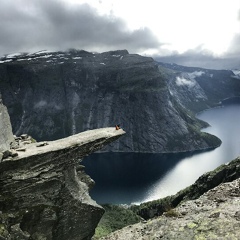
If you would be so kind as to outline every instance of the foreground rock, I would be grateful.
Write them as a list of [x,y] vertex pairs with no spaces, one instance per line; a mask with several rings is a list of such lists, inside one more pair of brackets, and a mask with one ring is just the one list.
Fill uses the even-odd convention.
[[24,151],[18,151],[18,155],[3,159],[0,165],[0,238],[5,240],[16,239],[22,240],[27,239],[37,240],[42,239],[51,240],[49,239],[60,240],[91,239],[97,225],[101,217],[104,212],[103,208],[90,198],[88,192],[93,183],[90,177],[85,174],[84,167],[79,165],[79,163],[83,157],[93,152],[98,150],[117,139],[126,132],[122,130],[115,130],[115,128],[104,128],[87,131],[61,140],[38,143],[27,144]]
[[[179,213],[175,209],[176,207],[189,201],[198,199],[199,197],[218,186],[224,183],[228,182],[232,182],[240,178],[240,156],[227,164],[223,164],[214,170],[206,173],[199,177],[199,178],[195,183],[173,195],[160,199],[140,204],[141,205],[134,205],[128,208],[129,211],[132,210],[133,214],[137,214],[145,222],[151,222],[150,219],[164,219],[159,217],[163,215],[169,217],[180,217]],[[114,223],[114,221],[110,222],[106,213],[101,220],[96,231],[98,233],[99,230],[105,229],[105,230],[101,236],[105,236],[110,234],[109,225],[113,230],[115,226],[119,226],[115,231],[126,226],[132,223],[126,224],[125,225],[122,219],[122,225]],[[136,235],[135,231],[139,233],[139,229],[132,228],[133,237]],[[182,213],[183,216],[189,214],[187,208],[185,214]],[[153,237],[150,233],[151,239],[158,239],[157,237]],[[143,239],[149,239],[146,235]],[[97,238],[97,234],[94,236]],[[164,237],[161,234],[160,237]],[[233,237],[228,239],[234,239]],[[168,238],[171,239],[176,239],[174,238]],[[191,239],[196,239],[194,238],[188,238]],[[205,238],[208,239],[213,239],[211,238]],[[165,234],[168,236],[168,233]],[[206,208],[209,206],[205,206]],[[117,210],[115,214],[116,216]],[[201,210],[205,211],[204,209]],[[120,208],[120,206],[117,207]],[[128,215],[131,216],[131,214]],[[211,229],[208,230],[211,231]]]
[[230,182],[239,178],[240,178],[240,156],[229,163],[220,165],[219,167],[212,171],[206,173],[199,177],[195,183],[186,188],[171,196],[149,202],[144,203],[139,206],[133,206],[134,211],[144,219],[148,219],[156,217],[161,215],[165,212],[169,210],[170,208],[174,208],[184,201],[197,199],[202,195],[208,191],[221,184],[221,183]]
[[101,239],[110,240],[144,240],[161,239],[165,240],[169,239],[174,240],[199,239],[209,239],[227,240],[240,239],[240,178],[231,182],[222,184],[202,195],[199,199],[185,202],[175,209],[171,209],[162,216],[155,219],[129,226],[113,233],[110,235]]

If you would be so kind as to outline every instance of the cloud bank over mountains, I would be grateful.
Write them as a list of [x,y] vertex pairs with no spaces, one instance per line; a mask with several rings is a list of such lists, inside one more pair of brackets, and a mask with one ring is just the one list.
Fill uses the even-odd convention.
[[28,0],[13,0],[15,1],[2,0],[0,11],[0,51],[1,55],[6,53],[10,53],[16,51],[32,51],[44,49],[53,50],[64,50],[70,48],[75,48],[93,51],[102,51],[128,48],[129,51],[134,52],[144,51],[146,49],[159,47],[160,44],[157,38],[148,28],[144,28],[132,31],[128,29],[126,24],[122,19],[107,15],[99,15],[97,10],[87,4],[77,5],[67,5],[64,1],[50,0],[40,0],[36,1]]
[[[240,52],[240,34],[236,34],[232,41],[230,46],[224,54],[217,56],[202,46],[180,53],[175,50],[167,50],[163,47],[169,43],[163,43],[158,39],[161,39],[152,32],[150,28],[146,27],[133,30],[129,29],[126,21],[119,17],[114,16],[114,14],[100,14],[97,9],[87,3],[79,4],[69,4],[68,1],[58,0],[16,0],[12,1],[6,0],[1,0],[0,17],[0,56],[11,53],[20,52],[33,52],[45,49],[50,51],[65,50],[73,48],[99,52],[121,49],[126,49],[131,53],[142,53],[146,52],[159,61],[170,62],[190,66],[196,66],[208,68],[240,68],[240,62],[239,58]],[[238,20],[240,26],[240,10]]]

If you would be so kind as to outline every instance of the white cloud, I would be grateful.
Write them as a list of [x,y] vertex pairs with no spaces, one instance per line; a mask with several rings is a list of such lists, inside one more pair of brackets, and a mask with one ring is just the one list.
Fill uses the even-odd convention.
[[[30,52],[45,49],[52,51],[74,48],[100,52],[119,49],[126,49],[133,53],[169,57],[179,64],[191,65],[195,60],[196,65],[206,67],[210,66],[209,62],[214,63],[217,58],[224,58],[234,63],[228,65],[234,67],[238,64],[235,60],[239,55],[240,23],[239,0],[216,0],[167,0],[144,0],[140,1],[118,0],[16,0],[1,0],[0,15],[0,56],[6,53],[17,52]],[[221,67],[226,65],[226,61],[222,61]]]
[[182,86],[193,87],[195,85],[195,81],[191,80],[192,79],[188,79],[181,77],[176,77],[176,85],[178,86]]
[[191,73],[188,73],[188,76],[192,79],[196,79],[194,78],[199,77],[203,75],[205,73],[202,71],[195,71]]
[[158,39],[148,27],[133,30],[129,29],[126,21],[119,17],[114,16],[111,14],[100,14],[98,10],[86,3],[84,4],[69,5],[68,1],[58,0],[37,0],[39,1],[26,0],[4,1],[1,5],[0,12],[0,55],[13,52],[30,52],[45,49],[53,51],[58,50],[65,50],[71,48],[83,49],[89,51],[106,51],[120,49],[127,49],[131,52],[137,53],[152,48],[157,48],[161,45]]

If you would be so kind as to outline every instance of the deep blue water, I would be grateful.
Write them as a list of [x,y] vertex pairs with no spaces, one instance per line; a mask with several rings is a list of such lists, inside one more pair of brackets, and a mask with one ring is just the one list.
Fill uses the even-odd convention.
[[240,103],[239,99],[235,101],[231,100],[227,101],[222,107],[211,109],[198,114],[197,117],[209,123],[211,126],[202,130],[218,137],[222,140],[222,145],[214,150],[200,153],[190,154],[156,154],[134,153],[110,153],[92,154],[82,162],[86,167],[86,172],[93,178],[96,183],[95,187],[91,190],[90,195],[99,203],[105,203],[124,204],[139,203],[164,197],[173,194],[195,182],[196,179],[204,173],[212,170],[224,163],[228,162],[240,155]]

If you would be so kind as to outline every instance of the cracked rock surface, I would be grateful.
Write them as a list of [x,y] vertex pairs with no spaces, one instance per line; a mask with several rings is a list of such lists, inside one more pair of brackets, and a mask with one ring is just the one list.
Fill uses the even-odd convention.
[[102,239],[109,240],[121,240],[125,239],[134,240],[149,240],[158,239],[171,240],[201,239],[236,240],[240,239],[240,180],[239,178],[231,182],[224,183],[210,190],[197,199],[185,202],[176,208],[168,211],[161,217],[126,227],[113,233]]
[[84,156],[98,150],[117,139],[125,133],[123,130],[115,130],[115,128],[103,128],[101,129],[91,130],[74,135],[60,140],[44,142],[44,144],[34,143],[25,145],[25,151],[18,151],[17,155],[4,159],[0,164],[0,239],[3,240],[17,239],[22,240],[26,239],[37,240],[68,240],[91,239],[97,225],[105,210],[89,197],[89,187],[92,187],[93,183],[91,179],[84,171],[84,167],[78,164]]

